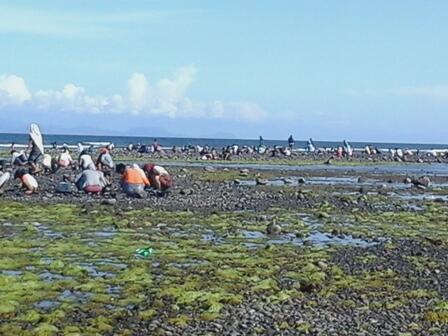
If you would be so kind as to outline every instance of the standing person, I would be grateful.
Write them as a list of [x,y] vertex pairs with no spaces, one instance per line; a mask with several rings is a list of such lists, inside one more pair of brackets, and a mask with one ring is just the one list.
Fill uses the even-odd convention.
[[144,198],[146,195],[144,189],[151,184],[143,171],[141,168],[133,166],[134,167],[127,166],[123,164],[118,164],[116,167],[116,172],[122,176],[121,181],[121,185],[122,189],[127,195],[131,197]]
[[27,194],[31,194],[37,192],[38,186],[38,184],[36,180],[32,175],[28,173],[23,169],[19,169],[15,172],[14,177],[15,179],[19,178],[21,182],[24,189],[26,189],[25,193]]
[[264,140],[262,136],[259,136],[259,142],[258,146],[260,147],[264,145]]
[[294,145],[295,144],[294,139],[292,135],[290,135],[288,139],[288,145],[291,151],[293,149]]
[[143,170],[147,177],[150,182],[150,185],[156,189],[164,191],[168,189],[173,186],[173,182],[172,178],[168,172],[164,167],[157,165],[153,163],[149,163],[144,165]]
[[104,188],[110,184],[108,180],[105,177],[103,172],[95,170],[87,169],[80,173],[77,177],[75,181],[75,185],[77,186],[78,190],[83,190],[87,193],[94,193],[96,194],[102,192]]
[[44,152],[43,141],[41,133],[38,125],[33,123],[30,127],[29,137],[29,141],[28,150],[30,150],[30,153],[28,157],[28,162],[32,169],[33,174],[40,172],[38,165],[38,161],[41,156],[43,156]]

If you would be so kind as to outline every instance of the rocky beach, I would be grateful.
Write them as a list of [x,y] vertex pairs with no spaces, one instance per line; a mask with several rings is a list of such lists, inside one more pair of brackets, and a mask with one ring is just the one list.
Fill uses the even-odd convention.
[[[442,335],[448,333],[447,251],[448,227],[448,169],[441,163],[399,163],[356,158],[349,162],[313,165],[317,159],[297,166],[298,158],[290,163],[252,160],[223,163],[176,161],[171,159],[171,165],[167,165],[176,185],[166,193],[151,192],[143,199],[129,199],[118,188],[118,176],[112,175],[113,184],[103,195],[94,196],[73,190],[68,193],[56,193],[56,186],[64,178],[73,179],[76,172],[70,169],[37,177],[41,189],[37,194],[26,196],[11,182],[0,197],[1,269],[0,333],[7,335],[277,335]],[[140,247],[152,252],[145,255],[136,252]]]

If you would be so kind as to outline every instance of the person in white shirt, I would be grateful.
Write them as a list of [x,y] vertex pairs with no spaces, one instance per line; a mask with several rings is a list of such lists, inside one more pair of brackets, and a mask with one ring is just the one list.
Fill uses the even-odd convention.
[[21,182],[26,194],[31,194],[37,192],[38,188],[38,184],[36,180],[32,175],[28,173],[23,169],[20,169],[15,172],[14,178],[16,179],[20,179]]
[[58,162],[58,166],[61,168],[66,168],[70,166],[73,162],[73,160],[67,147],[64,147],[63,151],[59,154],[57,162]]
[[91,170],[96,170],[95,164],[94,163],[91,157],[87,152],[88,151],[83,151],[80,156],[79,159],[79,165],[82,170],[90,169]]

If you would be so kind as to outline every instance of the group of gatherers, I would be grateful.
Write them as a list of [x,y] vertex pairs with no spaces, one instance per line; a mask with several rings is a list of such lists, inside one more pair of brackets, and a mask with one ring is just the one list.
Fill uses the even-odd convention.
[[[114,170],[121,176],[120,181],[121,188],[128,196],[141,198],[145,196],[147,188],[155,190],[164,191],[170,188],[173,184],[172,178],[164,167],[151,163],[144,164],[142,168],[138,164],[126,165],[122,163],[115,165],[111,153],[113,149],[113,144],[100,149],[99,157],[94,161],[89,151],[82,150],[77,161],[73,160],[67,147],[63,147],[61,151],[56,158],[52,158],[49,154],[43,154],[31,139],[28,156],[25,152],[17,152],[14,148],[11,152],[12,157],[11,162],[12,167],[16,168],[14,175],[9,171],[4,171],[4,167],[0,165],[0,192],[12,178],[19,179],[26,194],[31,194],[37,192],[39,188],[39,183],[35,177],[43,173],[54,173],[61,169],[79,169],[80,171],[76,177],[74,183],[78,189],[90,194],[99,194],[112,184],[109,178]],[[68,182],[65,176],[64,183]]]

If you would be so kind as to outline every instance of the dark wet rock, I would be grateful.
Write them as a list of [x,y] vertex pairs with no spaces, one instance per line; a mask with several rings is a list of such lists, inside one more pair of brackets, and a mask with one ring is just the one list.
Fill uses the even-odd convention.
[[281,233],[282,229],[280,225],[276,223],[276,222],[275,218],[272,222],[273,223],[268,224],[266,230],[267,234],[272,234],[276,235]]
[[117,200],[115,199],[104,199],[100,202],[102,203],[100,204],[107,205],[113,206],[117,204]]
[[328,269],[328,265],[323,261],[318,261],[316,265],[317,266],[323,271],[327,270]]
[[204,171],[209,172],[216,172],[216,168],[212,166],[206,166],[205,168],[204,166]]
[[266,185],[270,182],[266,179],[258,178],[256,180],[256,184],[259,185]]
[[357,182],[360,183],[365,183],[366,181],[367,180],[363,177],[358,177],[358,178]]
[[241,184],[241,180],[237,179],[236,179],[232,182],[236,185],[240,185]]
[[306,180],[305,179],[301,177],[302,178],[298,178],[298,183],[301,184],[305,184],[306,182]]
[[359,189],[359,193],[362,194],[367,194],[368,192],[368,188],[364,187],[362,187]]
[[191,195],[193,194],[193,190],[188,188],[184,188],[180,190],[180,194],[183,195]]
[[430,186],[431,182],[430,178],[426,176],[423,176],[412,180],[412,184],[416,187],[424,190]]

